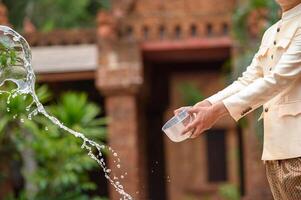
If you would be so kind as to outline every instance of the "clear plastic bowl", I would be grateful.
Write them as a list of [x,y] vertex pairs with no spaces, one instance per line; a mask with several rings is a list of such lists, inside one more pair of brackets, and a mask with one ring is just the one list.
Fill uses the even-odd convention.
[[162,130],[169,138],[171,140],[174,142],[180,142],[185,140],[189,138],[192,134],[192,132],[190,131],[184,134],[182,134],[182,132],[188,124],[192,121],[194,117],[190,115],[187,111],[187,108],[185,108],[173,117],[168,121],[165,124],[162,128]]

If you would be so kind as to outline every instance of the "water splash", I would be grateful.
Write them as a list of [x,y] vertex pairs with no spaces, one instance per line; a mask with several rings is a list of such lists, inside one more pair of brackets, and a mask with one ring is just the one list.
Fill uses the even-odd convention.
[[[31,120],[33,116],[39,114],[43,115],[56,125],[62,129],[83,141],[81,148],[87,150],[89,156],[97,162],[101,167],[106,177],[111,184],[121,196],[125,200],[131,200],[133,199],[129,194],[125,192],[123,187],[118,180],[119,178],[115,176],[111,178],[110,174],[112,170],[107,168],[101,151],[107,146],[100,145],[84,136],[84,134],[73,130],[63,125],[56,117],[52,116],[48,113],[40,102],[35,92],[35,75],[31,63],[32,57],[30,47],[26,40],[19,34],[12,29],[8,27],[0,25],[0,51],[5,52],[9,59],[3,61],[0,60],[1,64],[0,73],[0,87],[7,81],[11,81],[16,84],[17,88],[12,91],[0,91],[0,93],[9,93],[7,103],[9,103],[11,98],[13,98],[18,95],[29,95],[33,98],[33,102],[25,109],[29,112],[33,105],[37,107],[29,113],[28,118]],[[110,147],[108,148],[113,154],[115,158],[118,154]],[[120,168],[120,160],[118,157],[117,168]],[[123,179],[125,175],[121,175],[120,179]]]

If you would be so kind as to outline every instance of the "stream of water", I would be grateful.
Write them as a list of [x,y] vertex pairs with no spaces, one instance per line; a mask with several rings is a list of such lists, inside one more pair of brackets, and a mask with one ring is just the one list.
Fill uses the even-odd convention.
[[[0,87],[7,81],[11,81],[16,84],[17,88],[12,91],[9,91],[10,94],[7,100],[9,104],[10,99],[18,95],[24,95],[24,94],[32,96],[34,102],[28,106],[26,110],[31,111],[28,116],[29,119],[38,114],[42,114],[47,118],[53,123],[70,134],[82,140],[82,144],[81,148],[87,150],[89,156],[97,162],[104,172],[105,176],[108,180],[114,187],[119,194],[121,195],[121,199],[126,200],[131,200],[133,199],[130,194],[126,193],[121,183],[120,184],[120,179],[124,179],[124,175],[117,177],[116,176],[112,177],[110,169],[106,167],[105,161],[101,152],[107,146],[101,145],[88,138],[82,133],[73,130],[63,125],[56,117],[51,115],[46,111],[44,107],[40,102],[35,92],[35,75],[31,63],[31,59],[32,59],[30,47],[26,40],[22,36],[12,29],[8,27],[4,26],[0,26],[0,41],[5,44],[5,47],[13,49],[18,59],[13,65],[5,68],[1,68],[0,75]],[[109,150],[113,153],[114,157],[117,157],[117,154],[112,148],[108,147]],[[116,167],[120,169],[120,160],[121,159],[117,158]],[[8,91],[1,91],[4,92]]]

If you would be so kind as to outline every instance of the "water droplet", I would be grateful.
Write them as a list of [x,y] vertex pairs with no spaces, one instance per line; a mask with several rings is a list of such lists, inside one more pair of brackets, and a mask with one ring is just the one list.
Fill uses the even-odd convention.
[[170,178],[171,177],[167,176],[167,182],[171,182]]
[[85,140],[81,146],[82,150],[83,149],[86,147],[86,143]]
[[22,117],[20,120],[21,123],[24,123],[24,119]]
[[45,131],[48,131],[49,130],[47,126],[45,127]]
[[21,39],[19,37],[15,36],[14,35],[13,39],[16,43],[17,42]]

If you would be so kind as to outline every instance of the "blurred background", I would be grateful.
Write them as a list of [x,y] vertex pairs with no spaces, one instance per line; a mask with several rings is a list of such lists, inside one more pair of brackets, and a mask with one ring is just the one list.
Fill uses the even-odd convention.
[[[224,118],[205,134],[196,139],[178,143],[171,142],[161,130],[162,125],[173,115],[173,110],[184,105],[192,105],[220,90],[237,78],[247,67],[258,48],[263,31],[279,19],[281,14],[279,8],[274,1],[265,0],[73,0],[0,0],[0,23],[12,27],[23,35],[32,46],[33,66],[37,76],[37,93],[49,112],[56,116],[67,126],[83,133],[98,142],[110,145],[118,154],[121,160],[121,168],[116,167],[110,153],[104,152],[107,163],[115,175],[128,174],[121,181],[126,191],[138,200],[240,200],[265,200],[272,199],[266,180],[263,164],[261,160],[262,140],[262,121],[257,122],[261,109],[241,119],[238,124],[229,117]],[[27,117],[26,107],[31,102],[20,96],[6,103],[7,96],[3,93],[0,102],[0,200],[98,200],[109,199],[116,200],[121,198],[105,179],[101,169],[80,147],[82,143],[63,132],[42,117],[37,116],[29,121]]]

